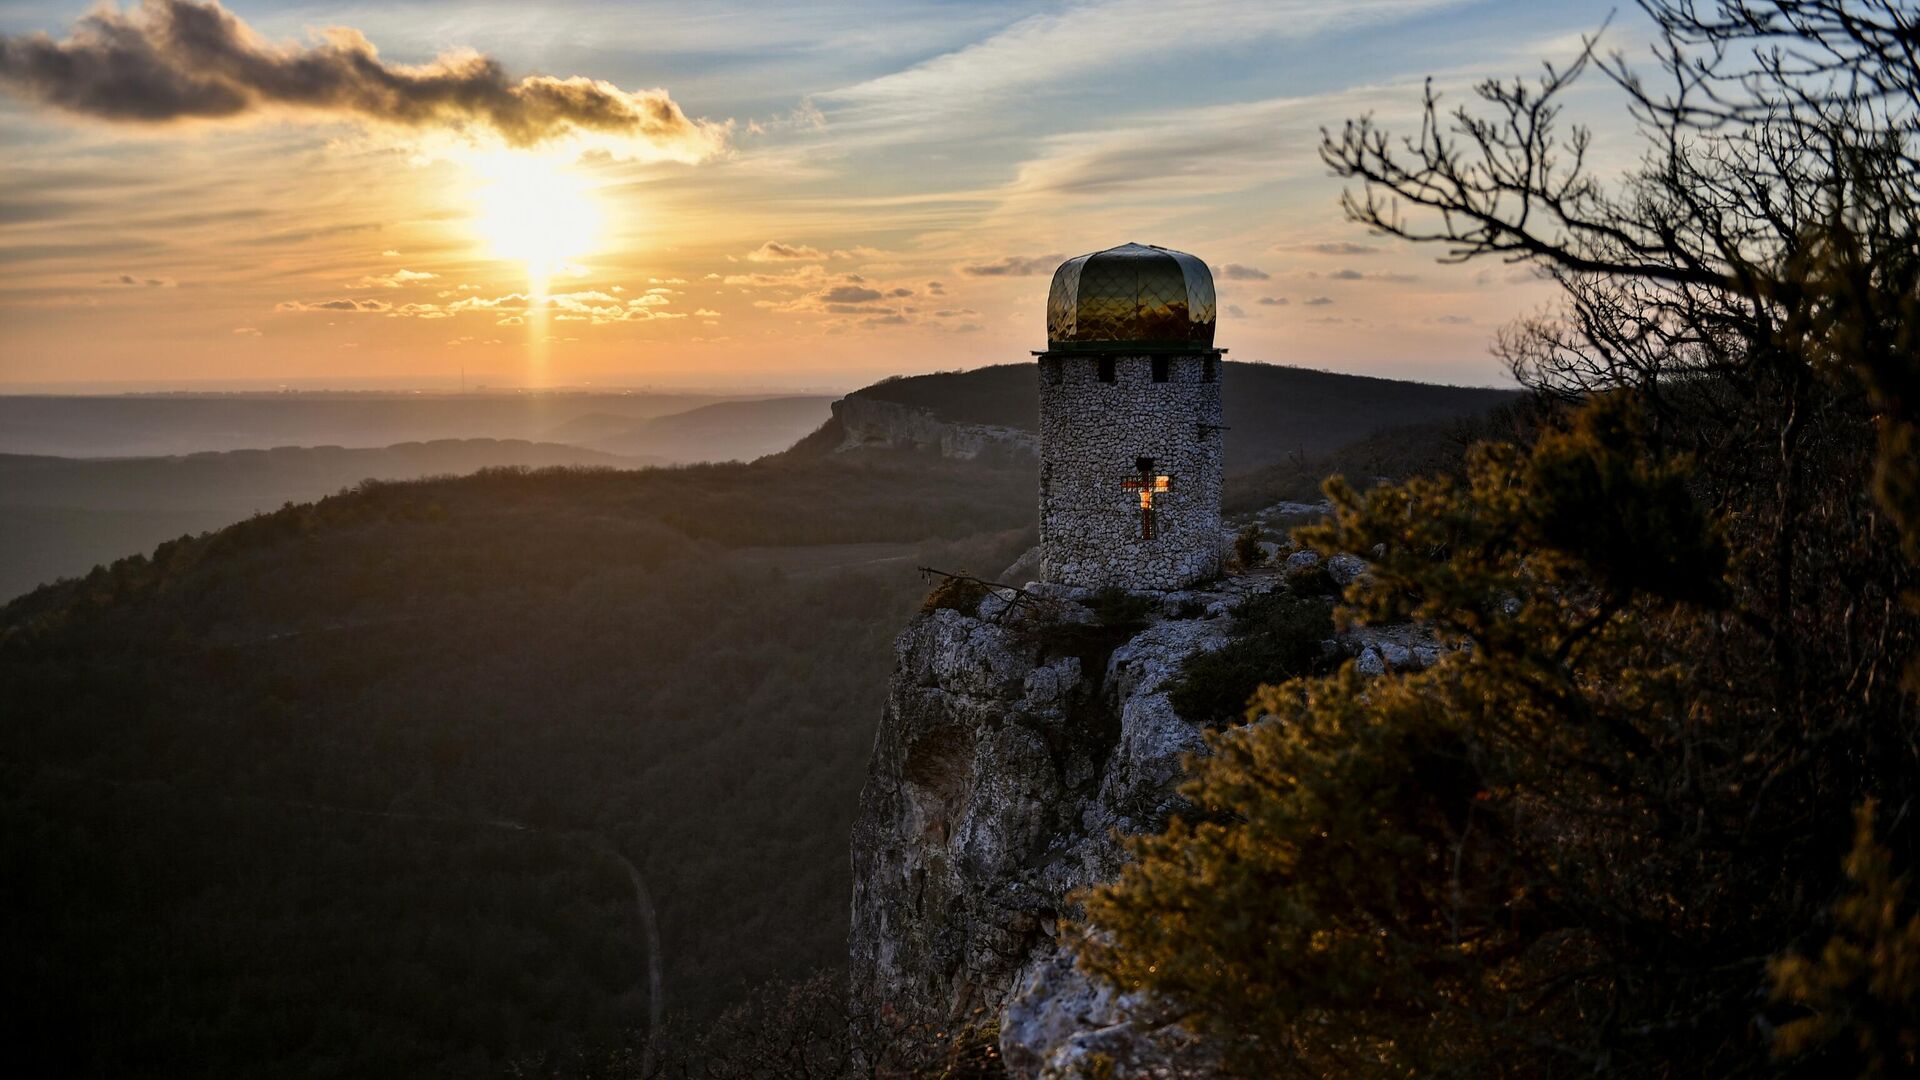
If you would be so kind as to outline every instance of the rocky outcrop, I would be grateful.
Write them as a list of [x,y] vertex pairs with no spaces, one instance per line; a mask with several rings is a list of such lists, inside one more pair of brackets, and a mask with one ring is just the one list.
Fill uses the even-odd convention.
[[1037,584],[1011,612],[1000,594],[988,598],[977,613],[941,609],[917,619],[896,642],[897,664],[854,830],[853,985],[867,1007],[913,1023],[947,1024],[999,1015],[1006,1058],[1025,1076],[1064,1068],[1079,1055],[1098,1052],[1115,1061],[1154,1061],[1157,1075],[1183,1075],[1203,1048],[1138,1001],[1118,999],[1080,976],[1056,933],[1074,891],[1115,876],[1124,856],[1117,837],[1162,828],[1179,803],[1175,790],[1186,754],[1204,749],[1201,728],[1177,716],[1167,697],[1185,657],[1228,640],[1231,604],[1246,593],[1276,587],[1278,577],[1238,579],[1211,591],[1166,593],[1148,624],[1112,633],[1088,605],[1086,591]]
[[[1114,878],[1125,858],[1120,837],[1161,829],[1181,804],[1176,791],[1188,753],[1205,752],[1203,729],[1177,715],[1168,698],[1187,657],[1227,644],[1234,630],[1230,609],[1247,595],[1284,587],[1285,570],[1273,566],[1200,589],[1139,597],[1122,624],[1086,590],[1034,584],[1010,607],[1010,589],[992,594],[974,611],[940,609],[917,618],[896,641],[897,663],[853,833],[854,896],[851,935],[852,986],[866,1009],[905,1023],[949,1027],[998,1019],[1003,1059],[1017,1077],[1064,1077],[1102,1069],[1117,1077],[1206,1076],[1216,1071],[1207,1045],[1173,1022],[1163,1004],[1118,994],[1075,969],[1060,926],[1078,889]],[[1325,644],[1369,672],[1430,664],[1438,654],[1429,638],[1413,627],[1350,629]]]
[[853,393],[831,404],[831,409],[842,430],[841,451],[863,448],[905,449],[938,452],[943,457],[964,460],[1037,460],[1037,435],[1030,430],[947,421],[923,409]]

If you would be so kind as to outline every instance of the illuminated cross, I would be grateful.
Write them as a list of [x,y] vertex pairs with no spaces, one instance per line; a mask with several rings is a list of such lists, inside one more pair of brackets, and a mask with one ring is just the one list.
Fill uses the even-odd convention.
[[1154,459],[1147,457],[1136,458],[1136,465],[1141,475],[1123,480],[1123,489],[1130,492],[1138,492],[1141,515],[1141,535],[1143,540],[1153,539],[1155,522],[1154,495],[1169,492],[1171,479],[1169,475],[1154,473]]

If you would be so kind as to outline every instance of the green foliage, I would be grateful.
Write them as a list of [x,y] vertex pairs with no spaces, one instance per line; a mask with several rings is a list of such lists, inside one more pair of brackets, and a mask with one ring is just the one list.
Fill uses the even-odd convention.
[[1008,1076],[1000,1055],[1000,1028],[996,1019],[965,1025],[951,1035],[941,1034],[946,1042],[943,1058],[935,1068],[919,1070],[915,1075],[930,1080],[1003,1080]]
[[1895,857],[1875,836],[1875,804],[1870,800],[1857,809],[1854,844],[1844,863],[1848,887],[1833,906],[1834,928],[1816,956],[1793,952],[1774,957],[1768,965],[1773,997],[1800,1007],[1807,1013],[1780,1025],[1774,1044],[1775,1053],[1786,1059],[1817,1055],[1823,1068],[1863,1077],[1913,1075],[1920,1067],[1920,912],[1909,898],[1911,874],[1894,874]]
[[1252,596],[1235,608],[1232,640],[1218,650],[1196,653],[1186,660],[1169,696],[1175,711],[1191,722],[1222,726],[1248,717],[1248,705],[1256,689],[1264,683],[1322,672],[1331,667],[1321,647],[1334,633],[1331,604],[1321,599],[1279,591]]
[[1265,553],[1260,545],[1265,536],[1259,522],[1254,522],[1243,529],[1235,536],[1234,547],[1234,559],[1241,568],[1256,567],[1265,561]]
[[[1815,630],[1791,658],[1797,707],[1785,716],[1752,688],[1779,685],[1779,654],[1760,625],[1725,613],[1754,603],[1775,570],[1760,555],[1768,530],[1741,514],[1710,515],[1704,495],[1736,505],[1748,492],[1678,456],[1650,449],[1626,398],[1598,399],[1527,448],[1489,443],[1472,451],[1465,480],[1423,479],[1362,494],[1330,482],[1337,521],[1302,534],[1324,551],[1377,549],[1373,582],[1346,616],[1364,621],[1421,620],[1470,647],[1431,669],[1363,681],[1353,670],[1262,687],[1250,709],[1276,721],[1219,733],[1183,793],[1200,812],[1134,844],[1135,863],[1088,896],[1083,964],[1124,988],[1153,990],[1182,1003],[1247,1072],[1358,1076],[1717,1072],[1749,1068],[1768,1048],[1746,1035],[1766,953],[1804,930],[1833,871],[1826,822],[1857,793],[1911,786],[1911,772],[1861,766],[1883,755],[1911,761],[1912,720],[1897,697],[1864,704],[1824,674],[1847,665]],[[1867,470],[1858,444],[1837,443],[1822,467],[1846,478],[1825,521],[1843,551],[1872,518],[1857,507]],[[1817,614],[1842,626],[1860,612],[1842,603]],[[1911,626],[1895,620],[1881,631],[1911,648]],[[1902,572],[1883,560],[1871,572],[1898,581]]]

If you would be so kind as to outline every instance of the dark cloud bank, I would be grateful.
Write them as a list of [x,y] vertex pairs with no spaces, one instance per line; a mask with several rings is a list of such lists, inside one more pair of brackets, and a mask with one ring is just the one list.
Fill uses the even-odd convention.
[[689,119],[663,90],[625,91],[610,83],[583,77],[530,76],[512,81],[497,60],[474,53],[450,53],[422,66],[389,65],[359,30],[326,29],[309,48],[270,43],[216,2],[145,0],[132,10],[100,9],[81,18],[65,41],[43,34],[0,36],[0,84],[21,97],[78,114],[125,123],[162,124],[175,121],[238,119],[278,109],[304,110],[400,126],[490,130],[514,145],[530,145],[574,130],[638,138],[677,156],[693,157],[716,148],[722,128]]

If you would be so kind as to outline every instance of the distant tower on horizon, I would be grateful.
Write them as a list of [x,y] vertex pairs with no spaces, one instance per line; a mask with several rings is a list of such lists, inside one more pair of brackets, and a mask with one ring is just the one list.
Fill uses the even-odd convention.
[[1039,356],[1041,579],[1076,586],[1173,590],[1218,575],[1222,567],[1221,509],[1222,352],[1213,346],[1216,306],[1212,276],[1204,261],[1186,253],[1133,243],[1069,259],[1053,275],[1048,307],[1048,347]]

